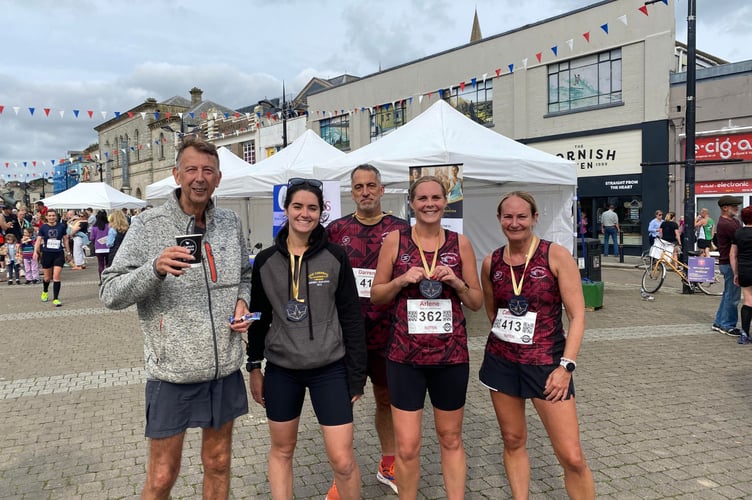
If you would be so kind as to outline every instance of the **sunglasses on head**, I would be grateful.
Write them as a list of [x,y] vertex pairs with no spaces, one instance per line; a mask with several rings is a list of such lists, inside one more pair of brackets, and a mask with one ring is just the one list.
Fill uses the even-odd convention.
[[317,179],[313,179],[299,178],[298,177],[289,179],[288,183],[288,187],[296,186],[305,184],[318,189],[322,189],[323,185],[322,181]]

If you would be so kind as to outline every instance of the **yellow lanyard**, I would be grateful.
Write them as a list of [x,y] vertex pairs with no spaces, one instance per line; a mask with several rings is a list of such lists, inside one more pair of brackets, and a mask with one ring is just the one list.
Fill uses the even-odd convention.
[[293,252],[290,252],[290,262],[291,276],[293,299],[298,302],[304,302],[304,300],[298,298],[299,292],[299,288],[301,273],[303,255],[301,255],[299,260],[295,258]]
[[510,272],[512,280],[513,290],[515,296],[520,296],[521,294],[524,279],[528,265],[532,257],[534,247],[537,241],[537,237],[534,236],[529,247],[526,257],[525,266],[518,285],[513,267],[511,263],[511,251],[507,245],[508,256],[510,261],[509,264]]
[[427,274],[427,279],[430,279],[434,272],[436,267],[438,252],[440,244],[440,237],[441,231],[438,232],[436,247],[434,252],[432,264],[430,268],[428,267],[427,260],[425,256],[424,252],[419,242],[419,239],[413,228],[413,235],[421,257],[424,269]]

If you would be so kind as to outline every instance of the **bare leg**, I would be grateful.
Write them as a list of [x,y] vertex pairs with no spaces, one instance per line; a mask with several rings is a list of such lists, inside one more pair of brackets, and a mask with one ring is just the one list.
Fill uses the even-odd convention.
[[527,428],[525,417],[525,400],[495,391],[490,391],[492,401],[500,428],[504,445],[503,457],[505,469],[512,493],[514,499],[525,499],[529,498],[530,466],[529,459],[526,448]]
[[269,420],[271,443],[269,458],[269,480],[273,500],[287,500],[293,498],[293,472],[292,461],[297,441],[297,436],[299,421],[299,417],[293,420],[285,422],[277,422]]
[[203,499],[227,499],[229,495],[232,435],[234,421],[228,421],[218,431],[211,427],[203,429],[202,438],[202,462],[204,470],[203,493]]
[[586,462],[579,438],[579,428],[574,397],[567,400],[554,402],[538,399],[533,399],[533,403],[551,440],[555,454],[564,471],[565,487],[571,499],[595,499],[595,490],[593,476]]
[[394,426],[392,419],[390,399],[388,389],[386,386],[377,385],[373,384],[373,391],[376,403],[375,416],[375,427],[380,443],[383,456],[395,456],[395,451]]
[[142,500],[165,500],[169,498],[170,492],[178,476],[181,463],[181,457],[185,433],[185,432],[167,438],[149,439],[149,456],[145,483],[142,494]]
[[353,451],[353,423],[334,426],[321,426],[328,457],[333,470],[338,492],[343,500],[359,500],[361,491],[361,478],[359,468]]
[[466,479],[466,456],[462,438],[462,430],[464,411],[464,407],[453,411],[444,411],[434,408],[434,414],[435,426],[441,451],[442,471],[448,500],[464,499]]
[[395,477],[398,487],[400,500],[412,500],[417,498],[417,494],[420,475],[421,424],[422,420],[423,410],[411,411],[400,410],[392,406],[392,417],[394,425],[396,450],[395,463]]

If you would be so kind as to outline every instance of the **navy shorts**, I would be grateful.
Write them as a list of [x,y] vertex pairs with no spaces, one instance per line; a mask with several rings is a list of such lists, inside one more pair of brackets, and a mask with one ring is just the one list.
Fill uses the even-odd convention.
[[195,427],[206,428],[211,427],[218,430],[226,423],[248,412],[248,402],[244,379],[239,370],[221,379],[191,384],[177,384],[156,380],[146,380],[146,426],[145,435],[149,438],[165,438],[179,434],[189,428]]
[[710,248],[711,246],[711,241],[706,239],[701,239],[697,240],[697,247],[700,249]]
[[445,411],[452,411],[460,409],[465,405],[469,374],[469,363],[446,365],[430,365],[426,366],[402,364],[387,359],[386,368],[390,398],[392,406],[403,411],[416,411],[424,408],[425,395],[427,390],[434,408]]
[[312,369],[292,369],[284,368],[267,361],[264,380],[263,395],[265,401],[267,419],[276,422],[287,422],[297,418],[301,415],[306,389],[310,392],[311,404],[321,426],[333,426],[353,423],[353,407],[349,393],[346,365],[343,359],[325,366]]
[[379,386],[386,387],[388,383],[386,372],[386,358],[383,351],[377,350],[368,350],[367,365],[367,374],[371,380],[372,384]]
[[[479,375],[481,383],[493,391],[500,392],[510,396],[526,399],[533,398],[546,399],[544,392],[546,382],[551,372],[560,366],[559,364],[551,365],[529,365],[512,362],[492,354],[486,351]],[[570,381],[567,399],[575,396],[573,377]]]
[[62,252],[46,252],[42,251],[40,262],[42,269],[49,269],[55,267],[63,267],[65,263],[65,254]]

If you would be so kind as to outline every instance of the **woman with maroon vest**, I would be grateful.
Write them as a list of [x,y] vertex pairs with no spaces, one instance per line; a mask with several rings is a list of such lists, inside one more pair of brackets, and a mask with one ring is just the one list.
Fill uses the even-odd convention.
[[478,278],[475,257],[471,244],[465,236],[442,228],[441,221],[447,201],[445,186],[437,177],[425,176],[414,182],[409,191],[410,205],[415,213],[416,223],[414,227],[389,233],[383,242],[371,291],[371,301],[376,304],[393,304],[394,319],[387,351],[387,379],[391,401],[396,446],[395,477],[401,499],[415,499],[417,495],[420,473],[421,424],[425,395],[427,390],[434,409],[435,426],[440,447],[446,496],[449,500],[464,498],[466,475],[466,460],[462,437],[462,426],[469,370],[466,327],[461,303],[476,311],[481,308],[483,299]]
[[[535,237],[533,230],[538,218],[536,202],[529,193],[513,192],[503,197],[497,209],[497,215],[508,244],[492,252],[482,263],[481,276],[486,312],[492,325],[480,374],[480,381],[489,388],[504,444],[504,464],[514,499],[529,497],[530,465],[526,449],[527,427],[525,413],[526,399],[531,399],[551,440],[555,455],[564,469],[565,488],[571,498],[591,499],[595,496],[593,478],[581,448],[572,377],[584,333],[585,321],[584,302],[579,271],[571,254],[563,246]],[[565,307],[569,325],[566,338],[562,321],[562,306]]]

